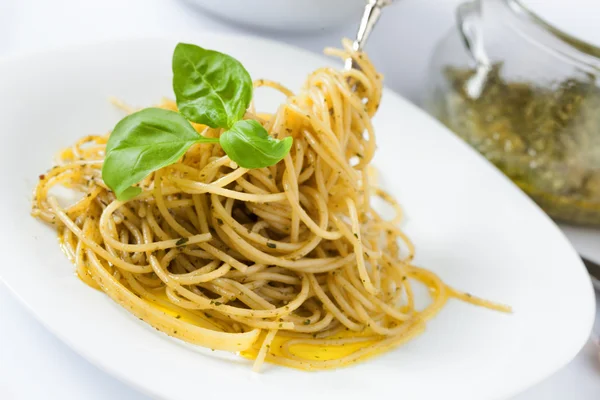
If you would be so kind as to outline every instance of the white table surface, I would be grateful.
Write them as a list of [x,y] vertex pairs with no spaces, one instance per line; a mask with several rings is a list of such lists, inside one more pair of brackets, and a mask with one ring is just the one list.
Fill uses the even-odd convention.
[[[210,31],[260,35],[284,41],[314,51],[320,51],[325,45],[337,45],[341,36],[353,36],[354,26],[302,35],[251,31],[231,26],[175,0],[0,0],[0,57],[82,43],[120,38]],[[118,399],[141,400],[147,397],[113,378],[89,363],[45,330],[5,287],[0,282],[0,399],[84,399],[97,400]],[[453,10],[460,0],[404,0],[386,12],[369,42],[368,50],[375,63],[386,76],[386,85],[417,103],[426,78],[428,58],[436,42],[453,23]],[[515,400],[546,400],[561,399],[598,400],[600,396],[600,364],[598,354],[599,348],[590,340],[586,346],[570,364],[548,379],[515,398]],[[597,313],[596,332],[600,332],[600,312]],[[582,251],[596,248],[595,241]]]

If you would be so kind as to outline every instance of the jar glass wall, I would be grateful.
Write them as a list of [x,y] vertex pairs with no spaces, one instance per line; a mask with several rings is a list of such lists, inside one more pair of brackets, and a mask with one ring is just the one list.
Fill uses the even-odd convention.
[[554,30],[529,13],[513,0],[489,0],[462,4],[457,13],[457,25],[438,45],[432,59],[428,91],[425,101],[426,108],[505,173],[555,219],[579,224],[600,225],[600,84],[597,80],[600,50],[576,41]]

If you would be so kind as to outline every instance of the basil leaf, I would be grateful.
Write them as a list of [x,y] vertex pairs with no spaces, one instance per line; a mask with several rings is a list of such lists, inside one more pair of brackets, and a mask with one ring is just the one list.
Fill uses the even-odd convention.
[[242,118],[251,101],[253,88],[251,77],[239,61],[225,54],[211,50],[207,50],[195,45],[179,43],[174,51],[172,60],[173,78],[173,86],[179,111],[183,115],[190,121],[207,125],[213,128],[228,128]]
[[178,113],[168,110],[156,108],[147,108],[126,117],[117,124],[110,136],[106,148],[106,155],[102,170],[102,177],[107,186],[115,192],[118,200],[127,200],[139,194],[142,190],[131,186],[142,180],[152,172],[176,162],[195,142],[216,142],[218,139],[205,138],[197,133],[188,121]]
[[278,140],[270,136],[264,127],[258,122],[254,120],[240,120],[231,129],[221,134],[220,139],[221,146],[228,156],[240,166],[247,169],[268,167],[275,164],[285,157],[290,150],[293,141],[292,137],[287,137],[282,140]]
[[131,186],[126,189],[120,193],[121,194],[117,196],[117,199],[123,201],[128,200],[135,197],[141,193],[142,192],[141,188],[133,186]]

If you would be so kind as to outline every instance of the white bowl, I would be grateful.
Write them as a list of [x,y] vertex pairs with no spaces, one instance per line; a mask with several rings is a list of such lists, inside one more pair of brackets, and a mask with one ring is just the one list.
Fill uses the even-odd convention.
[[198,6],[205,10],[222,18],[248,26],[276,30],[303,31],[326,29],[350,23],[358,25],[362,11],[366,3],[366,0],[186,0],[187,2]]

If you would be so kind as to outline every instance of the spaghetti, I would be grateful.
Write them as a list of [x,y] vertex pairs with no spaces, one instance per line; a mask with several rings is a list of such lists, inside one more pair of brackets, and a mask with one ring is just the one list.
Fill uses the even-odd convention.
[[[311,74],[298,95],[277,83],[265,80],[255,82],[256,87],[271,87],[283,93],[287,99],[273,115],[257,115],[252,106],[244,118],[259,120],[273,137],[294,136],[293,150],[280,162],[272,167],[251,170],[239,167],[226,156],[218,144],[195,144],[178,162],[154,172],[140,183],[142,194],[125,202],[117,201],[100,177],[107,136],[86,136],[60,153],[57,165],[41,178],[35,190],[32,215],[56,227],[64,251],[76,266],[77,274],[86,284],[99,289],[136,316],[166,334],[199,346],[236,352],[255,360],[255,370],[264,360],[308,371],[341,367],[392,348],[417,336],[451,297],[501,311],[510,309],[458,292],[444,284],[434,273],[412,265],[414,246],[398,226],[402,213],[394,198],[372,185],[369,166],[376,147],[371,119],[379,106],[383,81],[364,53],[354,52],[346,41],[343,50],[327,49],[326,53],[342,58],[352,57],[361,70],[341,71],[322,67]],[[63,208],[49,190],[58,184],[85,194],[77,203]],[[371,196],[377,196],[392,205],[398,215],[392,220],[383,219],[371,206]],[[432,302],[421,310],[415,303],[412,287],[417,281],[426,286]],[[194,125],[205,137],[218,137],[222,130]],[[161,107],[175,109],[174,102],[164,101]]]

